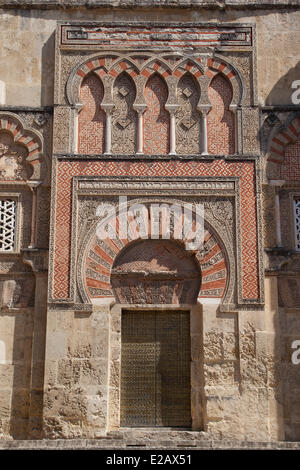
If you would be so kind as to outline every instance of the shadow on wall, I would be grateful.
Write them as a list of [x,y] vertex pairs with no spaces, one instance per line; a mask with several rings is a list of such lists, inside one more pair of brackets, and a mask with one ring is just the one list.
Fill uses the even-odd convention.
[[[291,106],[296,105],[300,106],[300,60],[299,62],[284,75],[283,75],[273,87],[266,99],[265,104],[267,106]],[[280,109],[274,110],[269,110],[265,113],[262,114],[262,123],[259,133],[259,137],[262,153],[265,155],[268,151],[271,138],[280,130],[292,121],[296,117],[300,116],[300,109],[295,108],[295,110],[287,108],[285,112],[280,113]],[[283,107],[281,111],[285,111]],[[297,99],[298,103],[295,101]]]
[[41,106],[51,106],[54,101],[54,87],[55,65],[55,32],[53,32],[49,38],[44,44],[42,48],[41,71]]
[[[275,334],[274,377],[273,375],[275,397],[277,408],[278,421],[281,421],[283,439],[289,441],[300,441],[300,365],[292,364],[292,342],[300,337],[300,323],[298,310],[300,306],[298,302],[300,285],[297,275],[290,273],[295,271],[300,274],[299,260],[292,265],[292,259],[286,256],[286,263],[283,258],[279,260],[273,252],[270,256],[270,264],[274,264],[274,271],[280,270],[282,274],[278,278],[278,308],[275,296],[270,300],[269,311],[277,312],[273,317],[273,330]],[[300,61],[278,80],[267,97],[265,104],[275,106],[280,104],[283,108],[267,109],[262,114],[262,123],[259,135],[262,153],[266,156],[268,154],[271,141],[281,131],[286,129],[296,117],[300,117]],[[280,172],[275,169],[280,163],[269,163],[266,167],[266,176],[269,180],[274,178],[281,179]],[[300,163],[300,153],[296,153],[291,162],[295,167],[291,172],[291,180],[297,180],[296,176]],[[276,242],[271,232],[272,228],[270,223],[265,234],[265,246],[275,246]],[[270,205],[274,217],[274,201],[268,201],[268,196],[265,203]],[[281,204],[284,194],[288,196],[288,190],[282,190],[281,195]],[[266,223],[270,218],[265,205]],[[282,210],[281,217],[291,217]],[[292,105],[298,105],[293,110]],[[285,248],[292,249],[291,245]],[[283,271],[287,271],[286,276]],[[299,102],[295,101],[296,97]]]
[[[292,87],[294,82],[298,80],[299,81],[298,88],[300,88],[300,60],[296,65],[296,66],[288,70],[289,71],[278,80],[278,81],[273,87],[271,91],[267,97],[265,101],[265,105],[290,105],[295,104],[292,100],[292,94],[296,91]],[[300,93],[298,97],[300,100]]]

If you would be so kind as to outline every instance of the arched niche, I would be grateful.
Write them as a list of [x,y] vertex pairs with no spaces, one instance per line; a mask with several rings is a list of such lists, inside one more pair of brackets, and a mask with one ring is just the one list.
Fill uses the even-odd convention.
[[154,73],[148,80],[145,86],[144,94],[147,107],[144,113],[144,154],[169,154],[169,149],[170,119],[169,114],[165,107],[168,97],[168,89],[166,84],[162,77],[157,73]]
[[276,179],[290,181],[295,181],[299,180],[300,164],[300,115],[292,120],[287,122],[284,127],[277,129],[270,135],[269,148],[266,160],[266,177],[271,180]]
[[104,93],[103,85],[99,77],[93,73],[90,73],[83,81],[80,90],[80,97],[82,108],[78,117],[78,152],[85,154],[100,154],[104,153],[105,137],[105,113],[100,106],[103,99]]
[[233,154],[235,151],[235,140],[234,117],[233,113],[229,110],[233,95],[231,82],[219,73],[212,78],[208,90],[208,96],[212,107],[207,116],[207,129],[208,151],[210,154],[223,155]]
[[22,180],[26,181],[33,180],[46,182],[49,177],[49,167],[48,162],[44,153],[43,142],[43,138],[39,132],[30,128],[26,128],[25,124],[21,118],[13,113],[9,112],[0,113],[0,169],[1,179],[10,181],[17,180]]
[[[116,300],[114,294],[111,283],[111,275],[115,273],[115,261],[123,249],[133,243],[137,243],[140,238],[138,234],[125,239],[118,234],[118,227],[120,227],[120,214],[111,213],[109,224],[117,227],[117,235],[112,239],[100,239],[97,235],[97,221],[92,225],[85,235],[78,253],[78,288],[82,301],[87,304],[91,303],[95,304],[108,303]],[[200,268],[201,274],[201,286],[198,298],[218,299],[228,306],[233,302],[235,279],[235,259],[231,244],[221,227],[215,226],[215,222],[208,217],[204,224],[204,242],[199,248],[192,252]],[[182,240],[175,239],[171,232],[171,241],[181,244],[186,252],[191,254],[190,248]],[[222,234],[222,240],[217,234]],[[160,237],[159,241],[164,241]]]

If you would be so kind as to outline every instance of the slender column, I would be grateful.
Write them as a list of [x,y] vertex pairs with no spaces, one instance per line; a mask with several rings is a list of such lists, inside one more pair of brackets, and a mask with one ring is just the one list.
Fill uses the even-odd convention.
[[107,110],[106,115],[106,124],[105,143],[105,154],[110,154],[111,152],[111,110]]
[[283,180],[271,180],[270,183],[273,186],[275,186],[275,210],[276,230],[276,244],[278,248],[282,247],[281,228],[280,206],[280,199],[278,189],[286,182]]
[[241,128],[241,122],[242,116],[241,109],[237,107],[233,110],[234,114],[235,135],[234,152],[239,154],[242,153],[242,142],[241,135],[242,137]]
[[202,135],[203,149],[201,154],[204,155],[208,155],[208,149],[207,130],[207,112],[206,110],[202,110]]
[[144,148],[143,150],[144,144],[144,129],[143,114],[146,109],[146,105],[135,105],[134,108],[137,111],[138,115],[138,119],[137,140],[137,150],[136,154],[141,155],[144,153]]
[[31,225],[31,236],[30,243],[28,247],[28,248],[32,249],[36,247],[36,235],[37,215],[37,190],[38,186],[42,183],[39,181],[28,181],[28,184],[32,192],[32,204]]
[[76,113],[74,119],[74,153],[78,153],[78,147],[79,149],[78,142],[79,137],[78,132],[78,123],[79,117],[78,113]]
[[280,218],[280,205],[279,194],[280,193],[276,192],[275,197],[275,204],[276,222],[276,237],[277,247],[281,247],[282,245],[281,233]]
[[104,111],[105,111],[106,115],[106,119],[105,136],[105,150],[104,154],[106,155],[110,155],[111,153],[111,112],[114,106],[113,104],[102,104],[101,106]]
[[178,104],[169,104],[165,106],[170,115],[170,148],[169,155],[176,155],[176,118],[175,114],[179,106]]
[[176,153],[176,123],[175,114],[173,111],[170,115],[170,150],[169,154],[171,155],[175,155]]
[[74,153],[78,153],[79,143],[79,134],[78,130],[79,124],[79,113],[80,113],[82,109],[82,105],[80,104],[81,105],[76,105],[74,111],[74,130],[73,149]]

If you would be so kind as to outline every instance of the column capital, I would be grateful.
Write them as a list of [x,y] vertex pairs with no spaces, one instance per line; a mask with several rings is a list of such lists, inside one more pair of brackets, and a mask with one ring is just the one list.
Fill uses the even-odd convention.
[[142,114],[143,114],[146,109],[147,109],[147,105],[145,104],[133,104],[133,108],[137,113]]
[[38,186],[40,186],[42,183],[42,181],[36,180],[27,180],[26,182],[28,186],[29,186],[32,191],[33,191],[37,190]]
[[272,186],[278,187],[279,188],[285,184],[285,180],[269,180],[269,184]]
[[48,269],[48,257],[49,253],[48,250],[44,249],[32,248],[26,248],[28,249],[23,249],[21,250],[22,254],[23,262],[31,267],[33,272],[36,274],[39,273],[47,273]]
[[103,103],[99,106],[106,112],[104,113],[110,114],[114,107],[114,104],[112,103]]
[[178,109],[179,108],[179,104],[165,104],[165,109],[172,115],[174,115]]
[[209,113],[211,109],[211,105],[199,105],[201,106],[197,106],[197,109],[201,112],[202,116],[205,116],[206,117],[208,113]]

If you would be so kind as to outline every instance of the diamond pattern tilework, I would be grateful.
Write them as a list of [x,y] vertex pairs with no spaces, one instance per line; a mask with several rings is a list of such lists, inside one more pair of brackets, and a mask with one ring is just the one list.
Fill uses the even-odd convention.
[[295,143],[288,144],[285,150],[284,159],[280,166],[280,179],[293,181],[300,180],[300,137]]

